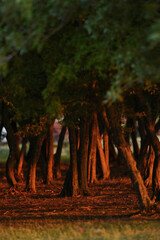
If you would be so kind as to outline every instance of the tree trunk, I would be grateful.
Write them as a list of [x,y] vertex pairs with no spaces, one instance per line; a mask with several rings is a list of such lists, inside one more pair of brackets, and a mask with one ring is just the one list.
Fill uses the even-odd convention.
[[138,90],[137,91],[137,96],[139,103],[140,106],[142,110],[143,111],[147,114],[146,115],[144,119],[144,123],[147,134],[149,139],[150,139],[150,143],[153,147],[155,153],[155,157],[153,169],[153,177],[152,181],[153,185],[153,199],[157,201],[159,201],[160,199],[160,143],[155,131],[155,126],[154,117],[151,110],[149,108],[147,104],[142,91]]
[[[141,211],[142,210],[149,211],[153,206],[153,204],[149,197],[147,190],[144,184],[143,180],[139,171],[136,166],[136,162],[133,157],[132,154],[131,150],[129,146],[126,142],[120,125],[118,124],[119,116],[117,116],[116,111],[115,111],[113,106],[111,106],[110,113],[111,120],[110,123],[112,127],[112,131],[115,143],[116,143],[117,148],[119,148],[121,149],[129,171],[132,182],[137,194],[139,201]],[[110,129],[109,122],[104,108],[103,110],[103,116],[106,123],[106,126],[109,132]]]
[[97,182],[96,167],[96,161],[97,145],[97,125],[96,121],[97,117],[97,113],[95,113],[97,112],[93,113],[92,123],[91,134],[91,139],[89,155],[88,166],[88,181],[92,183]]
[[91,195],[89,193],[88,187],[87,174],[88,156],[89,138],[89,120],[87,118],[83,118],[81,119],[80,134],[80,139],[79,156],[79,163],[80,167],[79,171],[80,189],[80,193],[85,196],[87,195]]
[[120,141],[120,146],[122,150],[124,158],[125,158],[128,168],[132,181],[132,182],[137,193],[140,205],[141,210],[145,209],[143,210],[149,211],[152,207],[152,203],[150,199],[146,188],[144,184],[143,180],[139,171],[136,166],[136,162],[133,157],[130,149],[129,146],[125,145],[124,139],[119,139]]
[[134,155],[134,156],[136,160],[137,161],[139,157],[140,151],[138,144],[137,139],[136,129],[134,121],[132,119],[132,129],[131,136],[133,145]]
[[108,177],[109,179],[110,172],[108,170],[106,161],[104,152],[102,146],[100,134],[98,123],[98,121],[96,118],[97,130],[97,145],[99,153],[101,164],[103,175],[103,180],[107,179]]
[[39,159],[44,138],[44,135],[38,135],[40,136],[33,137],[30,141],[30,147],[28,155],[29,163],[29,168],[28,172],[27,181],[26,189],[29,191],[37,192],[36,191],[36,186],[35,182],[36,178],[36,171],[37,163]]
[[144,123],[142,119],[140,117],[138,120],[138,129],[140,136],[141,140],[141,144],[140,148],[142,148],[143,142],[145,141],[146,135]]
[[149,137],[152,142],[152,145],[155,153],[155,157],[153,169],[153,177],[152,181],[153,185],[153,198],[158,201],[160,200],[160,143],[158,137],[157,137],[155,132],[154,125],[152,125],[148,120],[146,126],[147,132]]
[[107,174],[107,178],[109,178],[110,174],[110,170],[109,159],[109,136],[106,130],[104,130],[103,137],[104,147],[104,151],[106,163]]
[[77,151],[79,151],[80,143],[80,129],[78,128],[76,128],[76,141]]
[[53,141],[54,140],[53,137],[53,123],[52,123],[49,128],[48,135],[48,150],[47,165],[47,173],[46,182],[48,185],[53,184],[53,162],[54,162]]
[[76,133],[75,128],[71,127],[69,129],[69,133],[70,151],[70,164],[69,169],[66,176],[64,184],[62,191],[60,195],[63,197],[68,196],[74,196],[74,197],[79,195],[79,190],[78,175],[77,158],[77,150],[76,137]]
[[2,121],[0,124],[0,141],[1,139],[1,138],[3,126]]
[[109,137],[109,150],[110,162],[111,160],[116,161],[117,159],[117,154],[115,148],[113,144],[113,142],[110,136]]
[[23,174],[22,170],[24,159],[25,154],[26,150],[26,141],[24,138],[22,142],[22,147],[19,155],[19,159],[17,168],[17,172],[18,178],[19,180],[23,179]]
[[16,136],[13,130],[9,117],[9,113],[7,107],[5,103],[3,103],[2,112],[3,124],[7,132],[7,136],[6,136],[9,148],[9,154],[6,165],[6,174],[8,183],[12,186],[16,186],[17,182],[15,178],[15,168],[16,162],[18,158],[17,154],[16,137]]
[[147,160],[147,163],[145,171],[146,178],[145,183],[146,186],[152,186],[152,184],[153,170],[155,155],[154,150],[152,146],[150,146],[149,152]]
[[141,147],[139,157],[137,162],[138,168],[140,171],[143,178],[145,178],[145,170],[147,162],[148,149],[149,143],[148,137],[146,136],[141,145]]
[[137,141],[136,130],[135,123],[133,119],[132,118],[128,118],[127,121],[126,128],[125,139],[128,144],[131,142],[129,140],[130,136],[131,136],[133,147],[134,156],[137,161],[139,156],[140,151]]
[[56,153],[54,156],[54,177],[56,178],[60,178],[61,176],[60,162],[62,149],[63,145],[63,143],[66,131],[66,126],[63,126],[61,132],[59,136],[58,144],[57,148]]

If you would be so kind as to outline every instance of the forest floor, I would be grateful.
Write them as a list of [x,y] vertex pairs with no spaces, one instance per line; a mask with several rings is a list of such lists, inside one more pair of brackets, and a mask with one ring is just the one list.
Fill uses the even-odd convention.
[[[126,173],[124,167],[111,166],[111,178],[103,182],[101,180],[96,184],[89,184],[91,196],[83,197],[72,197],[60,198],[59,195],[62,189],[68,165],[63,164],[61,167],[62,171],[62,178],[54,181],[56,182],[51,186],[46,186],[43,182],[39,170],[37,173],[36,185],[37,191],[36,193],[30,193],[25,191],[25,182],[19,183],[17,190],[9,189],[5,175],[5,165],[1,163],[0,168],[0,225],[17,224],[27,224],[48,222],[55,223],[67,222],[69,221],[74,222],[79,220],[86,221],[95,220],[99,221],[126,220],[136,219],[141,220],[149,219],[154,220],[160,220],[160,213],[153,212],[147,215],[140,213],[138,199],[130,179]],[[149,193],[151,194],[151,189],[149,189]]]

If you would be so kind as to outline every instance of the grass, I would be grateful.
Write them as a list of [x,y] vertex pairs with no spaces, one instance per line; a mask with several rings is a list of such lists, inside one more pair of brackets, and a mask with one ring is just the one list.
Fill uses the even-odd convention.
[[6,162],[8,156],[9,150],[8,145],[6,144],[4,145],[0,145],[0,162]]
[[[62,152],[61,159],[62,163],[69,163],[70,156],[69,149],[69,144],[67,143],[65,143],[63,147]],[[6,144],[4,145],[0,145],[0,162],[6,162],[7,160],[8,155],[9,151],[8,145]]]
[[49,240],[53,239],[60,240],[68,240],[75,239],[82,240],[80,239],[87,240],[98,240],[96,239],[105,240],[143,240],[141,239],[148,240],[160,240],[160,234],[159,221],[143,221],[137,220],[131,221],[133,220],[127,221],[119,220],[109,221],[105,222],[98,222],[93,221],[70,223],[72,222],[64,223],[55,223],[35,224],[31,226],[24,224],[18,225],[16,226],[12,225],[4,226],[0,228],[0,239],[3,240],[12,239],[16,240],[19,239],[23,240],[28,239],[44,239]]
[[70,155],[69,143],[68,142],[64,142],[62,150],[61,159],[63,163],[69,163]]

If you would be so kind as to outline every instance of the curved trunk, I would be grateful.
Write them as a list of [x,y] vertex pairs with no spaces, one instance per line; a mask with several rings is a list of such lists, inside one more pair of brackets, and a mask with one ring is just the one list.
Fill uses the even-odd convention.
[[10,185],[15,187],[17,184],[17,182],[15,178],[15,169],[16,159],[16,155],[15,151],[10,150],[6,165],[6,174],[7,180]]
[[76,132],[75,128],[70,127],[69,129],[69,133],[70,151],[70,164],[69,169],[66,176],[63,188],[61,194],[62,197],[67,196],[78,196],[79,194],[79,190],[78,175],[77,158],[77,151],[76,136]]
[[39,159],[41,151],[41,148],[43,143],[44,137],[43,135],[38,135],[40,136],[33,137],[30,142],[30,147],[28,155],[29,164],[29,168],[28,172],[27,181],[26,189],[29,191],[37,192],[36,191],[36,187],[35,183],[36,177],[36,171],[37,163]]
[[138,196],[139,201],[141,210],[145,209],[143,210],[149,211],[152,207],[152,203],[149,197],[147,190],[145,186],[141,175],[139,171],[136,166],[136,162],[133,157],[130,149],[129,146],[125,145],[127,146],[123,145],[126,143],[122,142],[125,140],[120,140],[120,144],[121,143],[123,147],[122,148],[122,152],[127,164],[131,179]]
[[60,178],[61,176],[60,163],[61,155],[63,144],[64,139],[66,131],[66,126],[63,126],[61,132],[59,136],[58,144],[56,152],[54,156],[54,177],[56,178]]
[[[127,165],[133,185],[135,189],[139,200],[140,208],[142,210],[149,211],[153,206],[153,204],[149,197],[148,193],[141,175],[138,169],[137,170],[136,162],[133,157],[132,154],[131,150],[129,146],[126,142],[120,125],[118,120],[119,118],[116,113],[113,106],[112,106],[110,110],[111,110],[110,114],[111,120],[110,124],[112,125],[112,131],[115,143],[116,143],[117,148],[121,149],[122,153]],[[104,108],[103,111],[103,116],[106,123],[106,126],[109,132],[110,128],[107,116]]]

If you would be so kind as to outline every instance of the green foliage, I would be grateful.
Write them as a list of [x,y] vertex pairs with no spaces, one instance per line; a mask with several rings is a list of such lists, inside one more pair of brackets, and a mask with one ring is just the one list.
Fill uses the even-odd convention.
[[[155,81],[159,79],[159,68],[156,66],[159,60],[158,48],[154,50],[150,48],[151,44],[155,47],[159,40],[159,6],[158,1],[122,1],[118,3],[113,2],[105,3],[107,2],[102,0],[96,2],[92,7],[91,15],[89,13],[85,23],[85,27],[92,38],[100,39],[108,45],[107,51],[103,51],[104,53],[109,52],[110,58],[110,65],[116,69],[116,78],[112,82],[111,91],[107,94],[107,98],[115,98],[115,92],[117,92],[117,99],[121,94],[123,89],[133,86],[136,83],[144,84],[147,78],[151,81]],[[147,40],[150,39],[150,42]]]
[[45,112],[43,104],[43,100],[41,94],[41,93],[44,88],[46,84],[46,78],[41,63],[41,59],[36,53],[33,52],[26,54],[22,57],[16,57],[11,63],[9,67],[9,73],[6,78],[4,83],[8,92],[8,99],[13,105],[16,112],[15,116],[17,121],[23,122],[28,120],[35,119]]
[[0,15],[1,17],[0,28],[0,66],[4,79],[4,90],[1,95],[5,97],[14,107],[15,117],[19,122],[28,121],[35,122],[46,114],[52,118],[68,115],[76,119],[82,114],[88,113],[98,108],[98,103],[105,99],[107,103],[118,100],[123,101],[124,91],[138,84],[144,86],[147,80],[153,83],[159,81],[160,72],[159,67],[159,49],[160,33],[159,28],[160,24],[159,19],[159,1],[147,0],[135,0],[137,1],[123,0],[118,2],[101,0],[97,1],[77,0],[48,0],[44,2],[39,0],[31,0],[27,1],[17,0],[6,1],[1,1]]

